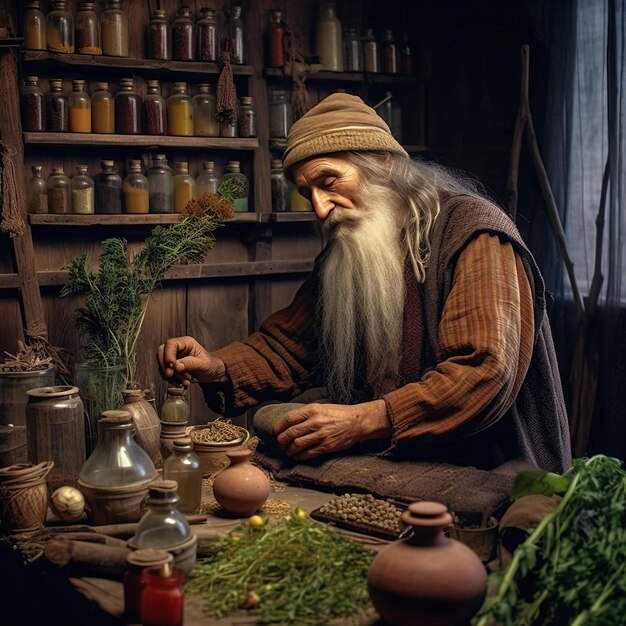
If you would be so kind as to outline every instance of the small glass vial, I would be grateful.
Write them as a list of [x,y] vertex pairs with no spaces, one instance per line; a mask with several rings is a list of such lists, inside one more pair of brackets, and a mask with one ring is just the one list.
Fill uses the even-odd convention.
[[21,92],[21,102],[22,124],[23,130],[27,132],[40,132],[46,130],[45,101],[43,93],[40,89],[37,76],[27,76],[24,80],[24,85]]
[[412,51],[408,36],[408,35],[405,31],[402,36],[402,41],[400,47],[400,70],[402,74],[409,75],[413,75],[415,71]]
[[240,161],[229,161],[226,166],[226,172],[222,178],[218,191],[219,195],[232,201],[234,206],[235,212],[248,212],[248,206],[249,184],[247,177],[240,171]]
[[398,73],[399,69],[399,59],[398,48],[393,36],[393,32],[390,30],[386,30],[380,44],[381,60],[381,69],[383,73],[394,74]]
[[166,135],[166,107],[165,100],[161,94],[160,84],[158,80],[149,80],[147,83],[147,94],[143,99],[142,110],[143,132],[149,135]]
[[82,164],[76,167],[76,174],[71,178],[72,212],[75,214],[93,214],[95,211],[95,193],[94,180],[88,174],[88,166]]
[[24,47],[28,50],[46,50],[46,22],[44,14],[41,10],[39,0],[33,0],[28,3],[27,8],[24,14]]
[[120,89],[115,95],[115,125],[116,133],[123,134],[141,134],[141,113],[142,99],[135,91],[135,86],[134,79],[130,78],[125,78],[120,80]]
[[182,6],[172,24],[172,59],[178,61],[193,61],[195,58],[195,47],[196,39],[195,28],[190,7]]
[[174,185],[174,209],[176,213],[183,213],[188,202],[195,196],[195,182],[193,178],[189,173],[188,162],[175,162]]
[[149,211],[149,190],[147,177],[142,174],[141,160],[129,160],[128,172],[123,183],[124,213],[131,214],[147,214]]
[[192,106],[193,134],[196,136],[219,136],[219,125],[216,119],[216,99],[214,95],[210,93],[210,85],[207,83],[198,84],[198,93],[192,97]]
[[[196,178],[195,185],[196,183],[196,195],[199,197],[206,193],[217,193],[219,184],[219,180],[214,171],[214,161],[207,161],[201,163],[202,171]],[[168,396],[170,390],[168,388]]]
[[150,22],[148,29],[148,50],[149,58],[160,60],[171,60],[171,34],[170,25],[165,17],[165,12],[162,8],[154,11],[154,16]]
[[187,437],[174,440],[172,454],[165,459],[163,467],[163,479],[177,481],[177,492],[179,497],[178,508],[181,512],[191,514],[196,512],[200,505],[202,492],[202,466],[199,458],[193,450],[192,438]]
[[160,418],[162,422],[173,423],[185,423],[189,420],[190,414],[190,408],[184,396],[185,392],[184,388],[180,387],[168,387],[166,400],[164,402],[161,409]]
[[256,122],[256,114],[253,105],[253,98],[249,96],[243,96],[240,100],[240,108],[238,118],[238,129],[239,137],[246,138],[251,138],[256,137],[257,133]]
[[66,4],[65,0],[53,0],[52,9],[46,16],[46,43],[48,51],[59,53],[74,53],[75,48],[74,43],[75,30],[74,25],[74,19],[71,13],[66,10]]
[[229,45],[230,59],[231,63],[236,64],[245,64],[247,55],[245,47],[244,24],[241,15],[242,15],[241,6],[237,5],[232,5],[228,21],[226,25],[226,37]]
[[113,96],[109,89],[108,82],[98,82],[97,89],[91,96],[91,106],[92,132],[96,133],[111,134],[115,132],[115,105]]
[[378,43],[375,37],[373,29],[367,29],[363,41],[363,48],[364,70],[371,73],[379,73],[380,69],[379,48]]
[[292,110],[284,91],[274,91],[270,93],[269,112],[269,136],[272,138],[286,139],[290,128],[292,124]]
[[282,163],[281,159],[272,159],[271,162],[270,178],[271,186],[272,210],[274,212],[284,212],[288,210],[288,184],[283,172]]
[[33,174],[27,186],[27,210],[29,214],[43,214],[48,213],[48,200],[46,180],[42,177],[42,166],[36,165],[31,168]]
[[101,38],[101,29],[100,20],[94,10],[94,2],[79,2],[75,20],[75,41],[77,54],[102,55]]
[[49,213],[58,214],[69,214],[72,212],[71,207],[71,184],[70,179],[66,176],[62,167],[53,167],[47,181],[48,209]]
[[69,128],[68,98],[63,94],[63,84],[61,79],[49,79],[49,91],[46,95],[46,125],[49,132],[67,132]]
[[203,7],[200,11],[200,17],[197,21],[196,25],[197,37],[197,57],[199,61],[208,62],[217,62],[218,56],[217,20],[213,9]]
[[174,213],[174,197],[173,174],[171,169],[164,154],[158,154],[153,157],[151,165],[146,174],[148,180],[149,192],[149,207],[150,213],[165,214],[169,214]]
[[103,54],[108,56],[125,57],[129,57],[129,24],[127,14],[122,10],[120,0],[108,0],[105,9],[101,15],[101,33]]
[[337,17],[336,12],[336,3],[330,1],[320,5],[319,16],[316,27],[316,53],[320,58],[321,65],[324,70],[333,71],[343,71],[344,67],[343,58],[342,29],[341,23]]
[[282,11],[275,10],[271,12],[271,20],[268,35],[268,66],[282,68],[285,64],[284,35],[285,37],[285,25],[282,19]]
[[363,50],[362,43],[356,28],[347,28],[344,39],[344,59],[345,71],[358,72],[363,71]]
[[187,577],[182,570],[175,567],[170,569],[166,566],[145,568],[142,579],[145,585],[141,596],[141,613],[143,626],[183,626],[184,612],[184,584]]
[[167,127],[169,135],[182,136],[192,136],[194,131],[193,124],[193,113],[191,97],[187,93],[187,82],[175,82],[171,94],[167,100]]
[[91,101],[89,96],[85,89],[85,80],[72,80],[73,89],[68,98],[69,126],[69,131],[79,133],[91,133]]
[[101,165],[102,171],[95,176],[95,211],[99,214],[122,214],[122,180],[115,168],[114,160],[102,160]]

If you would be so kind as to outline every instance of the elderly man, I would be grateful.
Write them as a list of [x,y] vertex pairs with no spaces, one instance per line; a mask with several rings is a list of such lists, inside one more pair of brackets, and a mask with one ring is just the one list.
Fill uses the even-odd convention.
[[381,441],[393,453],[418,460],[437,460],[489,469],[516,459],[559,473],[571,465],[566,413],[545,305],[544,285],[539,270],[513,223],[501,209],[480,195],[472,183],[431,164],[411,160],[376,112],[354,96],[335,93],[320,102],[291,127],[284,158],[284,170],[304,196],[310,199],[328,242],[290,306],[270,316],[257,333],[210,354],[191,337],[174,338],[159,347],[157,357],[163,377],[188,384],[192,378],[202,384],[208,404],[226,414],[272,399],[289,400],[311,386],[326,385],[329,402],[309,404],[287,413],[275,424],[276,439],[287,455],[302,461],[347,450],[371,441]]

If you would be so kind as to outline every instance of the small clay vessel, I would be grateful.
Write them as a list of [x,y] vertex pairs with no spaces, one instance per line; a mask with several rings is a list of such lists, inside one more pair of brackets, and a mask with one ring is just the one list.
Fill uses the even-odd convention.
[[270,487],[268,478],[261,470],[251,464],[249,460],[252,454],[251,450],[244,448],[239,448],[225,452],[231,464],[216,475],[213,484],[213,493],[216,500],[224,510],[230,513],[241,516],[253,515],[266,501],[269,495]]
[[401,521],[413,527],[413,533],[406,539],[397,541],[387,546],[377,554],[368,571],[368,589],[373,605],[384,620],[394,626],[458,626],[466,624],[481,606],[486,592],[487,573],[480,559],[469,547],[444,535],[444,529],[452,523],[452,517],[444,504],[433,502],[417,502],[411,504],[401,517]]

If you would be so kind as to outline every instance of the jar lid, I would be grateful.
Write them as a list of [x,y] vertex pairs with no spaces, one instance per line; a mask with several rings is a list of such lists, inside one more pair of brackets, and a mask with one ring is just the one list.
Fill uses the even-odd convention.
[[131,78],[124,78],[120,79],[120,85],[124,86],[127,85],[134,85],[134,80],[131,76]]
[[253,103],[253,98],[250,96],[244,96],[240,98],[242,106],[243,105],[252,105]]
[[188,162],[176,162],[175,165],[175,171],[187,173],[188,171]]
[[164,18],[165,16],[165,10],[161,9],[156,9],[154,13],[155,17],[158,18]]
[[193,448],[193,443],[190,437],[182,437],[174,440],[173,443],[174,448],[184,449]]
[[[128,399],[133,400],[138,399],[142,399],[144,395],[144,391],[140,389],[122,389],[122,395],[125,400]],[[141,160],[129,160],[129,167],[134,167],[141,166]]]
[[52,174],[63,174],[64,172],[64,168],[61,166],[53,166],[51,169]]
[[94,6],[94,2],[79,2],[78,6],[78,10],[92,10]]
[[[169,395],[183,396],[185,392],[185,389],[181,387],[168,387],[167,392],[168,396]],[[165,158],[164,155],[157,155],[157,157],[161,157]],[[204,162],[202,165],[205,166]],[[211,161],[211,166],[213,165]]]
[[167,563],[171,565],[173,562],[173,555],[165,550],[150,548],[144,548],[142,549],[134,550],[126,557],[127,564],[140,567],[158,566]]
[[130,412],[121,410],[108,410],[102,412],[98,423],[105,426],[107,425],[114,426],[118,425],[121,426],[132,425],[132,415]]
[[72,83],[75,90],[77,89],[81,89],[82,90],[84,88],[85,82],[84,80],[73,80]]
[[214,13],[214,9],[208,8],[209,7],[204,7],[200,9],[200,14],[204,17],[213,17]]
[[108,90],[108,82],[98,82],[97,84],[97,88],[100,90]]
[[88,169],[88,165],[84,164],[79,164],[76,168],[76,170],[82,174],[87,173]]
[[[208,170],[214,170],[214,162],[212,161],[206,161],[201,163],[203,169]],[[169,388],[168,391],[169,393]]]
[[60,87],[62,84],[62,79],[58,78],[50,78],[49,81],[49,85],[52,87]]
[[26,76],[23,80],[27,83],[36,83],[38,80],[38,76]]
[[159,88],[160,86],[160,81],[158,80],[148,80],[147,82],[147,86],[151,88]]
[[186,90],[187,88],[187,83],[185,82],[175,82],[174,85],[174,89],[177,90]]
[[271,162],[271,169],[282,169],[282,160],[278,159],[272,159]]
[[167,500],[174,497],[178,500],[177,490],[178,488],[178,483],[174,480],[158,480],[160,481],[155,481],[149,485],[149,498],[157,500]]
[[240,161],[228,161],[226,167],[229,168],[240,168]]
[[110,168],[114,167],[114,161],[112,160],[102,160],[101,162],[101,166],[104,168]]

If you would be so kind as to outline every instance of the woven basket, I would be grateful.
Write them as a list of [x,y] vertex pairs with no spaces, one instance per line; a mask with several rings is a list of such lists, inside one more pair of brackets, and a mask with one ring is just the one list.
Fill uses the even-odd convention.
[[229,465],[229,461],[226,452],[235,448],[243,447],[247,447],[250,435],[248,430],[242,427],[234,426],[238,433],[238,437],[234,440],[229,442],[205,442],[197,439],[197,435],[207,426],[199,425],[200,426],[188,427],[187,431],[193,442],[194,451],[201,461],[203,475],[214,475]]

